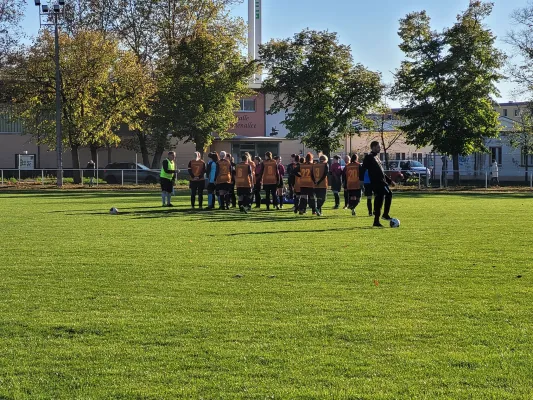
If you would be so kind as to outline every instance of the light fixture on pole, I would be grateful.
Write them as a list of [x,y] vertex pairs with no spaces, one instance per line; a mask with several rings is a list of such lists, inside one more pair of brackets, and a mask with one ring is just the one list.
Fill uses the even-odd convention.
[[41,4],[41,0],[35,0],[35,6],[40,7],[39,9],[40,27],[54,27],[55,46],[55,92],[56,98],[56,142],[57,164],[57,186],[62,187],[63,183],[62,130],[62,124],[61,119],[62,115],[61,92],[61,78],[59,56],[59,25],[62,25],[58,18],[64,16],[65,6],[65,0],[55,0],[47,4]]

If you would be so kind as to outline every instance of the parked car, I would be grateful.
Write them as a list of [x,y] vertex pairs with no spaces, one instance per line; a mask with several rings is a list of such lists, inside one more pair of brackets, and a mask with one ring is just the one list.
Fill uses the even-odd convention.
[[430,176],[431,170],[423,165],[421,162],[413,160],[393,160],[389,162],[389,169],[399,171],[403,174],[404,180],[406,183],[409,179],[414,178],[418,179],[418,176],[425,180],[427,176]]
[[106,165],[104,172],[104,180],[110,184],[118,184],[122,183],[122,176],[124,183],[137,183],[153,184],[157,183],[159,179],[160,171],[151,170],[151,169],[144,165],[139,163],[132,163],[117,162]]

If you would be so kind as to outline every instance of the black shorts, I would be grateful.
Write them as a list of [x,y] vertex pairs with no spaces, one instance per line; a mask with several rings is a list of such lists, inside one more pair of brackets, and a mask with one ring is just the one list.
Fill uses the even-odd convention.
[[173,191],[173,181],[165,178],[160,178],[160,180],[161,190],[168,193],[172,193]]
[[373,189],[372,184],[365,183],[364,186],[364,192],[366,197],[371,197],[373,194]]
[[237,188],[237,196],[247,196],[251,195],[252,191],[252,189],[250,188]]
[[362,190],[360,189],[356,189],[354,190],[349,190],[348,193],[349,197],[352,197],[361,198],[362,192]]
[[207,188],[208,192],[215,192],[216,188],[216,184],[214,183],[208,183],[208,184]]
[[222,183],[216,185],[216,190],[219,191],[231,192],[232,190],[233,185],[230,183]]
[[189,184],[189,188],[192,190],[197,190],[201,192],[204,191],[205,187],[205,180],[203,179],[201,180],[191,180]]
[[314,188],[302,187],[300,191],[301,195],[306,196],[313,196],[314,194]]
[[265,192],[270,191],[276,191],[277,187],[277,185],[275,184],[271,184],[269,185],[263,185],[263,189]]

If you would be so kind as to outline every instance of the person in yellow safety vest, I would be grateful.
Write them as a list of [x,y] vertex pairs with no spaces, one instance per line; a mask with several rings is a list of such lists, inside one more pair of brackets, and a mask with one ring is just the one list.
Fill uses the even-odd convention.
[[176,170],[175,161],[176,155],[174,151],[170,151],[167,158],[163,161],[160,176],[160,181],[162,193],[162,207],[173,207],[171,200],[175,178],[179,170]]

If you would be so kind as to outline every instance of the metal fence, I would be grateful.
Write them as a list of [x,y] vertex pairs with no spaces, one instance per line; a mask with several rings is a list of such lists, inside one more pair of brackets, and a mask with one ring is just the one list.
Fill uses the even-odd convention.
[[[443,188],[466,187],[488,188],[492,186],[517,186],[533,188],[533,174],[525,175],[508,175],[496,177],[492,177],[490,171],[478,171],[474,174],[465,174],[464,171],[459,171],[458,178],[454,177],[454,171],[440,171],[430,170],[426,173],[409,172],[397,170],[390,170],[385,173],[400,187],[423,189],[432,188]],[[138,186],[155,185],[159,183],[160,170],[122,169],[63,169],[63,182],[66,184],[83,186],[88,185],[97,187],[102,185],[113,186],[137,185]],[[0,169],[0,186],[34,185],[51,186],[57,185],[57,169]],[[188,179],[187,168],[183,168],[178,175],[178,180],[184,181]]]

